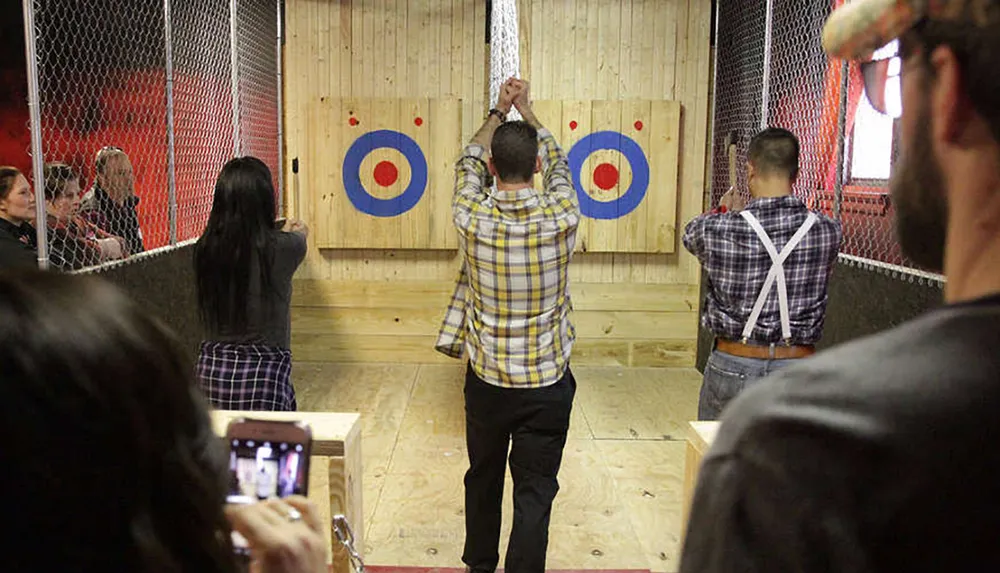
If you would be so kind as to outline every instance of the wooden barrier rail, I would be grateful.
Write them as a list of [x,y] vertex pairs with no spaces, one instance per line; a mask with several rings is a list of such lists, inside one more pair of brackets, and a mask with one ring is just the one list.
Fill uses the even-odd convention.
[[682,548],[686,533],[699,472],[703,458],[710,448],[719,430],[720,422],[711,421],[707,422],[693,422],[688,422],[687,435],[687,443],[684,480],[684,490],[682,502],[682,513],[680,537]]

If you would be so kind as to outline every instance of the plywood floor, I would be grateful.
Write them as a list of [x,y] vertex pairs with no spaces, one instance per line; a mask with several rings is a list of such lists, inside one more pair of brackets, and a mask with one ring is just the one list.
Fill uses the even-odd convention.
[[[685,451],[682,427],[695,416],[700,376],[694,369],[629,369],[614,367],[574,367],[578,388],[550,528],[549,569],[648,569],[661,572],[676,572]],[[460,567],[464,535],[463,478],[467,463],[464,439],[463,366],[456,365],[356,365],[321,363],[297,363],[293,373],[300,409],[311,411],[355,411],[362,412],[366,562],[374,564],[431,567]],[[510,526],[510,477],[505,488],[504,522],[500,554],[502,559]]]

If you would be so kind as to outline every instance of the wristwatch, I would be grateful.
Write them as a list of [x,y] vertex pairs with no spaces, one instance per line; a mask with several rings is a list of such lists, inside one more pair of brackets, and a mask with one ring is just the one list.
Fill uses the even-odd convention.
[[496,115],[498,119],[499,119],[501,123],[505,123],[507,114],[503,112],[496,108],[494,108],[489,111],[487,118],[492,115]]

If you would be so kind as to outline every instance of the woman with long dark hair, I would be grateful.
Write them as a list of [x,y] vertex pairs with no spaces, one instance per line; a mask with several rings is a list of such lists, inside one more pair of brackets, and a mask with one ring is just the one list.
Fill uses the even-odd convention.
[[200,313],[209,337],[202,344],[198,365],[198,374],[204,391],[213,405],[219,409],[295,411],[296,407],[294,388],[291,383],[290,318],[291,279],[295,271],[305,257],[308,228],[299,221],[288,221],[281,230],[276,228],[275,192],[270,171],[264,163],[252,156],[230,160],[223,168],[216,183],[212,209],[206,228],[195,248],[195,270]]
[[35,199],[29,183],[19,170],[13,167],[3,166],[0,170],[0,270],[15,268],[26,268],[37,267],[37,259],[34,229],[29,223],[35,218]]
[[0,571],[27,573],[55,571],[153,573],[231,573],[239,567],[230,541],[233,529],[249,540],[254,571],[273,573],[319,573],[326,570],[323,528],[315,508],[306,498],[294,497],[237,507],[226,507],[228,453],[221,439],[214,434],[207,407],[192,375],[193,369],[174,336],[113,287],[97,278],[31,271],[0,274],[0,376],[5,392],[0,404],[0,492],[4,492],[4,513],[9,525],[0,539]]

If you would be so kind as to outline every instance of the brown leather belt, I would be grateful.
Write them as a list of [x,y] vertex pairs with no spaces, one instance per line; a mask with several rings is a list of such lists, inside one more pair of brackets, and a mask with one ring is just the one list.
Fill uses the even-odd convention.
[[816,353],[815,347],[811,345],[790,346],[782,344],[762,345],[743,343],[721,338],[716,338],[716,349],[724,353],[739,357],[759,359],[795,359],[806,358]]

